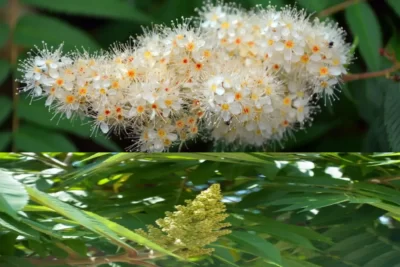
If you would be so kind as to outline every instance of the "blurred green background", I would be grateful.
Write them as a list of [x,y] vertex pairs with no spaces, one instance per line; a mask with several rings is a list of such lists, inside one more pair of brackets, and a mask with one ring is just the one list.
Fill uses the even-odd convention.
[[[124,42],[131,36],[143,33],[141,26],[148,26],[152,23],[168,23],[173,19],[181,17],[195,15],[195,8],[201,6],[203,0],[17,0],[0,0],[0,89],[0,151],[84,151],[123,150],[132,140],[114,137],[110,140],[100,136],[91,136],[88,123],[81,125],[77,120],[72,126],[69,121],[56,119],[51,120],[52,116],[40,101],[30,104],[25,94],[21,96],[14,112],[12,102],[13,95],[12,90],[13,82],[18,76],[15,70],[15,62],[12,62],[12,51],[20,58],[24,58],[27,51],[35,45],[41,45],[42,40],[55,47],[64,41],[66,50],[83,47],[93,51],[101,48],[106,49],[116,41]],[[383,151],[400,150],[400,106],[396,103],[400,101],[399,83],[383,78],[352,82],[345,85],[339,99],[332,106],[321,104],[321,110],[310,129],[296,133],[294,138],[286,143],[283,149],[278,146],[271,150],[296,151]],[[336,21],[348,31],[348,43],[358,39],[355,64],[351,65],[351,73],[381,70],[390,66],[390,62],[379,55],[379,48],[386,47],[392,49],[400,56],[399,28],[395,26],[400,24],[400,0],[369,0],[355,4],[329,18]],[[305,8],[311,12],[317,12],[349,0],[296,0],[297,5]],[[205,144],[198,141],[189,145],[183,150],[194,151],[211,151],[220,150],[209,143]],[[256,4],[268,5],[269,0],[237,0],[243,7],[250,8]],[[272,0],[271,3],[281,6],[285,4],[294,4],[295,0]],[[14,122],[18,122],[18,130],[13,131],[12,122],[15,113]],[[14,31],[12,26],[14,18],[16,22]]]

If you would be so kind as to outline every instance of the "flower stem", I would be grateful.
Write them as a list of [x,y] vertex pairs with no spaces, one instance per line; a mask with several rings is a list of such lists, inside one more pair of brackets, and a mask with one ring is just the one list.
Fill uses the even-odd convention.
[[387,76],[396,71],[400,69],[400,63],[396,63],[393,67],[384,70],[373,72],[369,72],[357,74],[349,74],[344,76],[343,79],[344,82],[349,82],[359,80],[374,78],[380,77]]
[[[10,60],[11,66],[15,66],[17,64],[18,54],[18,47],[13,43],[15,31],[16,24],[18,17],[20,8],[18,0],[10,0],[8,8],[9,13],[8,14],[8,21],[11,32],[10,40]],[[13,82],[13,103],[12,126],[12,135],[13,133],[12,149],[13,153],[17,150],[15,144],[15,135],[18,130],[19,126],[19,119],[17,113],[18,104],[19,100],[18,89],[18,82]]]
[[325,17],[330,16],[345,9],[350,6],[361,2],[367,1],[369,0],[348,0],[341,3],[330,7],[324,10],[323,10],[316,15],[319,17]]
[[26,258],[30,263],[39,266],[49,266],[66,265],[75,266],[88,265],[92,265],[99,266],[97,265],[107,264],[115,262],[124,263],[129,263],[144,266],[154,267],[157,266],[144,260],[146,260],[155,258],[157,255],[146,254],[135,256],[126,253],[123,254],[107,256],[95,257],[77,258],[71,257],[64,259],[53,259],[55,258],[46,259]]

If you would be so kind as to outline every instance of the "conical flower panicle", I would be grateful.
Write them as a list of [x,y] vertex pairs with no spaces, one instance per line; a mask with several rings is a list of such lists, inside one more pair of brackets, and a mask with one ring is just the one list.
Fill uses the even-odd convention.
[[209,139],[226,144],[230,147],[245,146],[261,147],[286,140],[293,131],[305,128],[311,124],[315,113],[319,110],[316,100],[321,97],[334,101],[339,90],[342,76],[347,73],[347,66],[352,60],[350,45],[345,42],[345,31],[335,23],[310,19],[306,12],[287,5],[278,11],[275,6],[259,7],[249,11],[219,0],[215,5],[206,0],[197,19],[186,19],[173,23],[171,27],[157,26],[145,31],[142,36],[125,45],[116,45],[110,51],[94,54],[79,51],[63,55],[61,48],[44,47],[39,48],[18,66],[23,75],[21,91],[26,91],[34,98],[46,98],[45,105],[54,112],[71,120],[82,115],[91,119],[94,133],[100,131],[105,134],[129,134],[135,142],[127,149],[154,152],[167,151],[172,145],[180,145],[197,138]]
[[[222,197],[219,184],[214,184],[208,189],[200,193],[193,201],[187,200],[185,206],[176,206],[177,211],[173,212],[167,212],[165,218],[157,220],[156,222],[160,229],[150,226],[148,228],[148,233],[145,235],[152,240],[167,247],[171,247],[177,250],[174,252],[184,257],[188,257],[211,253],[214,249],[205,248],[205,246],[216,241],[219,237],[230,233],[230,230],[222,229],[231,225],[223,222],[229,215],[225,213],[226,209],[224,204],[221,201]],[[138,233],[143,234],[145,233],[142,229]]]

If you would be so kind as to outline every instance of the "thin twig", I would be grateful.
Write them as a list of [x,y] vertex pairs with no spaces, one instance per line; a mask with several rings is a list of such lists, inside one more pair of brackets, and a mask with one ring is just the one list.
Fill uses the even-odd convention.
[[351,81],[367,79],[380,77],[387,76],[396,71],[400,69],[400,64],[396,63],[393,67],[384,70],[373,72],[362,73],[356,74],[350,74],[343,76],[343,81],[346,82],[351,82]]
[[[15,29],[19,13],[20,6],[18,0],[10,0],[8,7],[8,22],[10,29],[10,60],[11,66],[15,66],[17,64],[18,54],[18,48],[13,42],[15,33]],[[17,81],[12,83],[13,95],[13,103],[12,126],[12,130],[13,136],[18,131],[19,125],[19,121],[17,113],[18,104],[19,100],[18,91],[18,85]],[[12,145],[12,151],[14,152],[17,150],[15,142],[15,138],[13,138]],[[13,80],[15,78],[12,73]]]
[[324,10],[323,10],[316,15],[319,17],[325,17],[330,16],[334,14],[343,10],[352,5],[366,1],[369,1],[367,0],[348,0],[346,1],[341,3],[330,7]]
[[79,259],[80,257],[80,255],[72,249],[64,244],[60,242],[56,242],[55,245],[61,249],[68,253],[68,254],[71,259]]
[[115,262],[126,263],[131,263],[144,266],[151,267],[155,267],[157,266],[144,260],[153,259],[164,255],[165,254],[153,253],[142,253],[137,255],[133,255],[128,253],[123,253],[125,254],[107,256],[95,257],[77,258],[73,258],[69,257],[65,259],[56,259],[58,258],[48,259],[26,258],[26,260],[35,265],[40,266],[47,266],[68,265],[72,266],[89,265],[96,265],[107,264]]

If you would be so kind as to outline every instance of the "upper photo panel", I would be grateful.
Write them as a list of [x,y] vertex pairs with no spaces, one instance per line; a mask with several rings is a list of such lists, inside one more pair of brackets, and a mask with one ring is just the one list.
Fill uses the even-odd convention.
[[312,152],[333,151],[400,151],[400,39],[400,0],[263,0],[209,1],[197,0],[71,0],[65,1],[43,0],[0,0],[0,151],[26,151],[80,151],[203,152],[242,151]]

